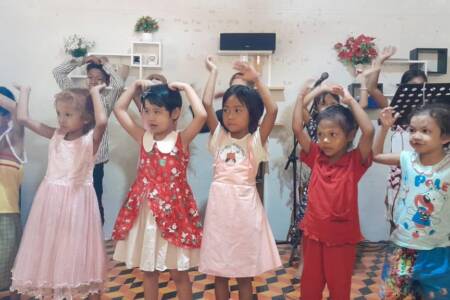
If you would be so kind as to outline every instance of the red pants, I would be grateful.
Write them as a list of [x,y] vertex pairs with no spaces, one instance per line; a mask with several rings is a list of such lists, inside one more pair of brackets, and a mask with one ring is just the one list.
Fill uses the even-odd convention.
[[349,300],[351,292],[351,281],[356,254],[356,245],[327,246],[323,243],[304,237],[303,240],[303,250],[304,266],[301,281],[301,300],[322,300],[322,293],[326,283],[330,292],[331,300]]

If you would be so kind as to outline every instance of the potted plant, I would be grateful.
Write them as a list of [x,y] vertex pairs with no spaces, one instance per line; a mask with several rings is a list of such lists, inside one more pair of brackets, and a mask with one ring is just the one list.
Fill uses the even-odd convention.
[[356,37],[350,37],[343,43],[337,42],[334,47],[338,54],[338,59],[345,63],[351,64],[354,67],[355,71],[363,69],[363,65],[369,65],[372,61],[378,54],[374,42],[375,38],[362,34]]
[[74,34],[65,39],[64,47],[66,53],[71,55],[74,57],[82,57],[86,55],[89,49],[90,49],[95,46],[95,42],[91,41],[88,40],[83,37],[76,34]]
[[152,37],[152,33],[157,31],[159,28],[158,21],[155,19],[149,16],[141,16],[143,17],[139,18],[135,25],[135,32],[142,32],[142,36],[143,40],[151,41]]

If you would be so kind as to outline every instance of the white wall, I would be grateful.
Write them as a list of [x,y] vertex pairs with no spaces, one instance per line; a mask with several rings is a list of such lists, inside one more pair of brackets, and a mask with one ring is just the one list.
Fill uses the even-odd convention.
[[[347,68],[337,61],[333,46],[335,42],[345,40],[348,36],[363,33],[377,37],[376,44],[381,47],[392,44],[399,48],[397,57],[407,57],[410,49],[418,47],[450,47],[448,35],[450,5],[444,0],[425,1],[415,0],[391,1],[385,0],[373,1],[351,0],[345,1],[323,0],[314,1],[270,0],[225,1],[209,0],[136,1],[100,0],[95,1],[1,0],[0,5],[1,35],[0,84],[11,87],[11,81],[32,85],[32,115],[41,120],[55,125],[56,119],[51,99],[58,89],[51,75],[51,69],[64,59],[63,38],[76,32],[96,41],[95,52],[129,52],[130,42],[136,38],[132,32],[134,23],[139,16],[147,14],[160,19],[160,30],[154,38],[163,42],[163,73],[169,78],[193,83],[200,89],[208,78],[203,61],[206,55],[218,51],[218,32],[277,32],[277,49],[275,53],[272,78],[273,84],[285,86],[285,102],[280,103],[280,115],[285,124],[289,124],[291,108],[300,83],[307,78],[319,76],[323,71],[329,72],[333,81],[347,85],[353,80]],[[266,193],[266,206],[276,238],[281,240],[285,238],[289,222],[290,174],[283,171],[284,163],[292,145],[290,129],[278,127],[274,132],[270,143],[271,159],[271,173],[267,176]],[[110,123],[112,135],[110,163],[106,167],[104,200],[107,214],[106,235],[110,234],[114,219],[124,195],[135,174],[137,148],[112,117]],[[363,230],[369,240],[387,239],[387,230],[384,220],[383,203],[386,168],[375,166],[364,177],[360,186],[360,207]],[[27,166],[23,190],[23,213],[27,215],[34,193],[46,168],[47,141],[28,132],[27,145],[30,162]],[[194,144],[190,181],[201,207],[205,206],[211,175],[211,159],[205,152],[206,135],[198,137]],[[225,89],[231,70],[229,57],[219,57],[218,61],[221,73],[218,86]],[[395,75],[382,78],[395,82],[404,69],[391,69]],[[430,79],[434,81],[448,81],[448,75]]]

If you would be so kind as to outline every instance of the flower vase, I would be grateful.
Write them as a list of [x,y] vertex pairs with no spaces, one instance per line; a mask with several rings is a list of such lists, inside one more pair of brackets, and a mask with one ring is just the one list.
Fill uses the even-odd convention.
[[153,33],[149,32],[143,32],[142,35],[142,41],[147,42],[151,42],[153,38]]
[[86,56],[87,52],[87,49],[85,48],[77,48],[79,49],[75,49],[71,51],[71,55],[75,58],[82,57]]
[[361,64],[357,64],[353,66],[354,70],[354,73],[355,77],[360,74],[364,71],[364,66],[366,65]]
[[357,80],[357,77],[361,74],[367,69],[371,66],[368,64],[364,64],[360,63],[360,64],[353,65],[353,69],[354,83],[359,83],[359,80]]

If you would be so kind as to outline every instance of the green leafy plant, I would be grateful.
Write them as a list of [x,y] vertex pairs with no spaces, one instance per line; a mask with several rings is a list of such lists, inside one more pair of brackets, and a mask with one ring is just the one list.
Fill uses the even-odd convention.
[[159,28],[158,21],[155,19],[149,16],[144,16],[140,18],[139,18],[135,26],[135,32],[142,32],[149,33],[156,32]]
[[86,55],[89,49],[90,49],[95,46],[95,42],[87,40],[87,39],[79,35],[75,34],[73,34],[66,38],[64,42],[64,46],[65,50],[66,53],[71,55],[74,57],[82,57]]

